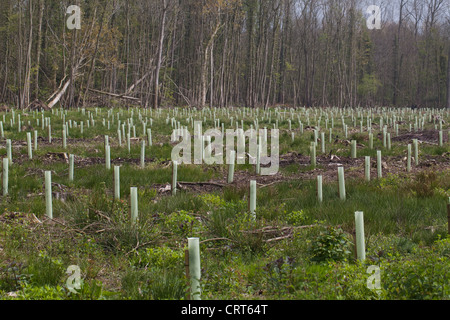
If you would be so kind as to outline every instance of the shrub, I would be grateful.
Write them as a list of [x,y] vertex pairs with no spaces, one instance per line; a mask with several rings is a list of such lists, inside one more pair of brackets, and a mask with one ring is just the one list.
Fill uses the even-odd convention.
[[311,260],[316,262],[335,261],[341,261],[345,260],[350,257],[351,252],[350,248],[352,243],[342,229],[337,228],[330,226],[325,232],[321,232],[311,243],[310,251],[313,256]]
[[299,210],[301,211],[294,211],[290,213],[286,216],[286,220],[288,224],[290,224],[294,226],[299,226],[304,225],[305,222],[307,217],[306,216],[303,210]]
[[160,248],[148,248],[144,251],[132,258],[131,263],[132,266],[140,268],[158,268],[165,269],[182,268],[184,256],[184,252],[181,250],[173,250],[167,247],[162,247]]

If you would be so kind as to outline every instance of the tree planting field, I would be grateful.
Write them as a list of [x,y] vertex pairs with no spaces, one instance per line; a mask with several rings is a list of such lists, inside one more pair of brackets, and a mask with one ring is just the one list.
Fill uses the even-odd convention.
[[[6,108],[0,114],[1,127],[0,158],[8,158],[8,146],[11,145],[10,161],[6,162],[8,183],[7,193],[0,197],[0,299],[122,299],[179,300],[188,298],[189,278],[186,274],[185,260],[188,238],[200,238],[201,298],[205,300],[230,299],[244,300],[363,299],[450,299],[450,244],[447,207],[450,195],[450,174],[449,111],[440,109],[277,108],[261,109],[235,108],[196,108],[147,109],[118,107],[113,109],[97,108],[84,109],[18,110]],[[170,140],[174,129],[187,128],[194,140],[194,121],[202,121],[204,133],[207,129],[267,128],[270,142],[272,129],[279,129],[279,170],[276,175],[260,176],[247,155],[245,164],[236,164],[232,183],[228,183],[228,164],[179,164],[177,172],[177,193],[172,193],[172,150],[178,143]],[[365,260],[356,258],[355,212],[364,212]],[[69,290],[68,266],[79,266],[82,287],[75,294]],[[45,172],[51,172],[52,216],[47,215]],[[256,210],[249,212],[250,180],[256,181]],[[130,190],[137,187],[138,210],[137,220],[133,220]],[[345,168],[345,198],[338,183],[338,167]],[[115,188],[115,167],[120,167],[120,191]],[[318,196],[318,176],[322,176],[321,202]],[[370,157],[370,182],[367,178],[366,157]],[[310,148],[313,142],[316,150],[315,166]],[[411,145],[411,165],[408,171],[408,145]],[[372,271],[374,265],[381,271],[378,278]],[[142,142],[145,141],[145,155],[141,158]],[[110,152],[110,168],[106,156],[107,148]],[[73,158],[73,180],[69,167]],[[377,157],[377,151],[381,151],[381,163]],[[1,176],[5,182],[5,164]]]

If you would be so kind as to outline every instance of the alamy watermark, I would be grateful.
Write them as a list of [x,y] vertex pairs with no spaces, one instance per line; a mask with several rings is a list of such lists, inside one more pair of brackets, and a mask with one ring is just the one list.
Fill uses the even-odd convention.
[[70,265],[72,266],[69,266],[66,272],[69,276],[66,282],[66,286],[68,290],[72,293],[76,294],[79,292],[76,290],[81,290],[81,270],[79,266],[75,265]]
[[67,8],[66,14],[70,14],[66,22],[66,25],[69,30],[73,30],[75,29],[80,30],[81,28],[81,8],[76,5],[72,5]]
[[[380,30],[381,28],[381,8],[375,5],[371,5],[366,9],[366,13],[370,15],[366,21],[367,28],[370,30],[375,30],[373,29]],[[81,30],[81,8],[76,5],[70,5],[65,12],[70,15],[66,22],[67,28],[70,30],[75,30],[73,29]]]
[[371,30],[375,30],[373,29],[380,30],[381,28],[381,10],[380,6],[372,5],[367,8],[366,13],[371,15],[367,18],[366,24],[368,29]]
[[[194,157],[192,157],[192,135],[186,128],[180,129],[175,129],[172,135],[172,142],[178,142],[181,137],[182,141],[173,148],[171,159],[179,164],[193,164],[200,165],[205,164],[209,165],[218,164],[246,164],[247,155],[250,163],[254,165],[258,163],[261,165],[261,175],[276,175],[279,170],[279,129],[270,129],[270,136],[267,128],[258,130],[252,129],[245,131],[242,129],[235,130],[231,129],[224,130],[210,129],[203,133],[202,122],[197,120],[194,124]],[[267,148],[270,137],[270,156]],[[232,158],[233,153],[236,157]]]
[[371,290],[375,291],[380,294],[382,288],[381,287],[381,270],[379,266],[373,265],[367,269],[367,273],[371,276],[367,279],[367,288]]

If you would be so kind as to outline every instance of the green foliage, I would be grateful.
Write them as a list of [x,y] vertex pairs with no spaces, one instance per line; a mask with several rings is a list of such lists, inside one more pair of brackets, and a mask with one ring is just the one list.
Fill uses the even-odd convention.
[[184,237],[193,236],[199,232],[202,228],[202,226],[198,219],[194,217],[192,213],[182,210],[181,211],[173,213],[163,218],[165,228],[178,235]]
[[305,222],[307,218],[303,210],[299,210],[301,211],[294,211],[288,214],[287,213],[286,219],[287,223],[292,225],[295,226],[299,226],[304,225]]
[[344,261],[350,257],[351,252],[350,248],[351,242],[349,238],[342,229],[329,226],[326,230],[321,232],[311,243],[310,251],[312,255],[312,261],[320,262],[333,261]]
[[165,247],[153,248],[148,248],[144,251],[137,254],[132,258],[130,264],[135,267],[140,268],[144,268],[149,269],[153,268],[168,269],[178,269],[182,268],[184,260],[184,254],[183,250],[174,250],[164,246]]

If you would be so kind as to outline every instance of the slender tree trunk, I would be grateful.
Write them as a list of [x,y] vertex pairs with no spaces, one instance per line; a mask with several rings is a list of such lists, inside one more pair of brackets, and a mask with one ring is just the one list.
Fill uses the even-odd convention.
[[201,107],[204,107],[206,105],[207,87],[207,69],[208,63],[210,59],[209,55],[214,53],[212,52],[213,44],[214,40],[220,28],[220,20],[218,20],[214,31],[211,36],[205,49],[204,59],[203,59],[201,75]]
[[26,62],[25,76],[24,81],[24,85],[22,95],[23,95],[22,100],[22,104],[21,108],[26,108],[30,103],[30,99],[31,77],[31,67],[32,69],[31,62],[32,43],[33,35],[33,15],[32,4],[33,6],[32,0],[30,0],[29,4],[30,24],[30,29],[28,37],[28,46]]
[[159,78],[162,61],[162,56],[165,34],[165,28],[167,11],[168,9],[167,0],[163,0],[163,12],[160,33],[158,51],[158,56],[155,75],[154,84],[154,93],[153,108],[155,109],[159,107]]
[[44,11],[45,3],[44,5],[44,0],[40,0],[39,3],[39,24],[38,33],[37,46],[36,67],[35,89],[35,99],[38,99],[39,95],[39,83],[40,67],[42,40],[42,27]]
[[450,45],[449,48],[448,56],[447,69],[447,97],[446,108],[450,110]]

